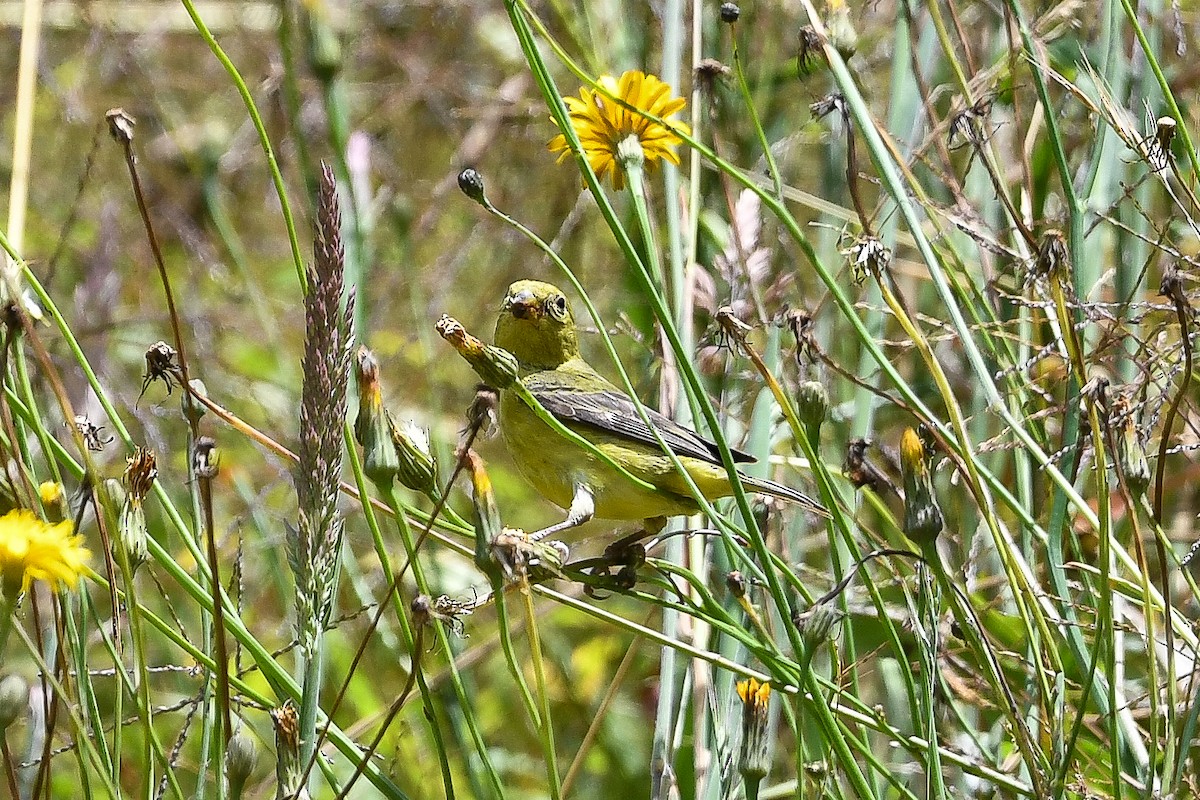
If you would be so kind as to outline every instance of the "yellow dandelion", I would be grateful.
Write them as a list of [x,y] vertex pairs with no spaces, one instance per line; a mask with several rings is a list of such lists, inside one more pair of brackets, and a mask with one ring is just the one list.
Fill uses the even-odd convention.
[[55,524],[45,523],[28,510],[19,509],[0,516],[0,576],[4,593],[10,595],[19,586],[21,591],[27,591],[33,580],[47,581],[56,589],[61,585],[74,586],[85,571],[90,554],[83,544],[82,537],[75,535],[70,520]]
[[[601,76],[597,82],[602,91],[584,87],[580,89],[580,97],[564,97],[575,130],[593,170],[602,182],[608,175],[617,191],[625,186],[625,177],[618,151],[620,145],[631,137],[639,144],[647,168],[653,168],[658,160],[664,159],[676,165],[680,163],[675,148],[682,144],[680,133],[688,134],[691,130],[686,124],[668,119],[684,108],[685,99],[672,96],[672,88],[656,76],[637,71],[627,71],[618,79],[608,75]],[[571,154],[565,135],[559,134],[550,141],[548,148],[558,154],[560,163]],[[660,118],[662,122],[649,118],[645,114]],[[613,97],[620,99],[626,105],[613,101]]]

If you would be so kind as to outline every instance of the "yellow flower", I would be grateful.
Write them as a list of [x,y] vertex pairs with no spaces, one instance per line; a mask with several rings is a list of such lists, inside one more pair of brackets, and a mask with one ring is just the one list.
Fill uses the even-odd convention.
[[769,718],[768,714],[771,689],[769,682],[759,683],[755,678],[736,683],[737,694],[743,703],[742,724],[742,737],[737,766],[747,786],[746,797],[757,797],[757,785],[768,772],[770,764],[768,726]]
[[57,588],[61,585],[74,586],[85,570],[90,553],[83,545],[81,536],[73,534],[73,524],[67,521],[52,525],[39,520],[31,511],[19,509],[0,516],[0,587],[8,595],[19,586],[21,591],[27,591],[33,579],[47,581]]
[[[624,187],[625,177],[618,154],[618,146],[632,136],[640,145],[646,166],[652,168],[659,159],[665,159],[676,165],[680,163],[675,148],[683,142],[678,133],[691,133],[687,124],[667,119],[684,108],[684,98],[673,97],[671,87],[655,76],[638,71],[627,71],[617,79],[605,74],[598,79],[599,91],[581,87],[579,97],[564,97],[575,130],[591,166],[599,179],[611,176],[612,185],[619,190]],[[559,134],[547,145],[552,152],[560,153],[560,163],[571,154],[565,135]],[[650,114],[664,121],[659,122],[642,115]],[[629,106],[613,101],[614,96]]]

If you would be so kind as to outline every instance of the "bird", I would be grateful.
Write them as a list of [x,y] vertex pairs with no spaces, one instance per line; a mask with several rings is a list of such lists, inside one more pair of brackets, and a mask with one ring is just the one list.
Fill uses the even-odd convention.
[[[534,280],[512,282],[500,307],[493,343],[516,357],[519,381],[553,417],[653,489],[636,484],[584,447],[560,435],[531,408],[512,387],[501,391],[498,416],[500,432],[518,469],[541,495],[567,511],[567,518],[532,535],[538,539],[575,528],[594,518],[613,520],[642,520],[659,521],[658,530],[667,517],[697,513],[700,508],[684,479],[640,414],[631,398],[594,369],[580,354],[575,320],[566,294],[551,284]],[[648,407],[644,413],[706,499],[713,500],[735,493],[716,444]],[[752,491],[790,501],[819,516],[830,516],[823,504],[783,484],[738,473],[743,486]],[[754,462],[754,456],[731,449],[735,462]]]

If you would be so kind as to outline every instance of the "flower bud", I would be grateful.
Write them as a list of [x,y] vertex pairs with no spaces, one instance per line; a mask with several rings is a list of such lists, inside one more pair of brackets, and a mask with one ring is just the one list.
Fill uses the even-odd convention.
[[518,362],[512,354],[501,348],[486,344],[467,332],[460,322],[444,314],[435,326],[435,330],[459,352],[484,382],[498,389],[507,389],[516,382],[518,374]]
[[829,0],[827,11],[826,27],[829,41],[844,59],[848,60],[857,49],[858,36],[850,17],[850,11],[846,0]]
[[379,376],[378,362],[372,352],[365,347],[360,347],[356,355],[354,367],[359,399],[359,412],[354,424],[355,438],[363,448],[363,471],[371,481],[379,485],[390,485],[400,468],[400,460],[392,440],[391,422],[383,405]]
[[475,561],[479,568],[490,575],[495,563],[492,550],[492,544],[503,531],[503,527],[490,478],[487,473],[482,459],[472,450],[467,450],[461,457],[471,480],[475,528],[476,532]]
[[904,532],[909,539],[925,548],[935,542],[943,527],[944,520],[935,499],[924,446],[915,430],[907,428],[901,438],[901,468],[905,493],[905,509]]
[[738,769],[745,784],[747,797],[757,797],[758,785],[768,772],[770,762],[768,750],[769,738],[768,733],[770,684],[751,678],[737,683],[737,693],[743,704],[741,731],[742,735],[738,761]]
[[489,204],[486,198],[483,177],[475,168],[467,168],[458,173],[458,185],[460,189],[466,196],[486,208]]
[[428,433],[410,420],[401,425],[390,424],[390,433],[394,451],[398,459],[398,470],[396,475],[402,484],[411,489],[427,495],[435,494],[437,489],[436,463],[431,453]]
[[809,380],[801,383],[797,391],[797,410],[799,418],[804,426],[810,441],[815,447],[819,440],[821,426],[825,420],[828,410],[828,396],[824,386],[820,382]]
[[258,749],[254,739],[242,730],[238,730],[230,739],[225,754],[225,764],[226,774],[229,784],[229,796],[233,798],[239,797],[245,784],[257,763]]
[[52,481],[48,481],[40,484],[38,488],[38,492],[41,503],[46,512],[48,522],[57,523],[62,521],[70,516],[65,493],[62,484]]
[[723,2],[719,8],[720,18],[722,22],[729,24],[737,22],[740,16],[740,9],[738,5],[732,2]]
[[803,641],[810,652],[822,644],[830,640],[834,625],[840,621],[843,615],[839,609],[828,603],[818,603],[803,611],[798,611],[793,614],[792,621],[797,628]]
[[1112,402],[1111,418],[1118,420],[1119,431],[1116,436],[1117,459],[1127,487],[1135,500],[1141,497],[1149,487],[1151,474],[1129,399],[1123,395],[1118,395]]
[[27,713],[29,704],[29,687],[24,678],[16,674],[9,674],[0,679],[0,736],[4,733],[10,725],[23,715]]
[[309,12],[306,19],[307,25],[307,53],[309,64],[317,78],[325,83],[333,80],[341,70],[343,65],[342,46],[337,34],[332,27],[322,4],[309,3],[303,5]]

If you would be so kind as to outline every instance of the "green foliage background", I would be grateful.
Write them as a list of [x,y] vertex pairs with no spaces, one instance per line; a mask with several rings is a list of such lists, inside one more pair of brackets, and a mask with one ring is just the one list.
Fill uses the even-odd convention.
[[[747,607],[725,590],[726,571],[761,559],[745,539],[695,560],[708,540],[690,539],[688,563],[714,603],[664,622],[665,578],[643,571],[643,593],[590,599],[574,581],[551,584],[578,605],[535,593],[529,618],[511,601],[512,655],[490,604],[464,620],[467,637],[413,653],[394,613],[369,624],[388,587],[360,504],[343,496],[347,535],[320,702],[326,711],[349,678],[333,721],[364,747],[419,660],[444,738],[434,743],[415,692],[389,727],[374,763],[389,780],[360,781],[354,796],[444,797],[443,760],[460,797],[490,797],[489,769],[512,799],[556,796],[547,750],[557,753],[557,779],[581,756],[568,797],[669,796],[650,766],[668,740],[680,797],[742,797],[737,742],[744,733],[729,662],[774,678],[772,769],[760,796],[881,797],[1152,796],[1193,792],[1195,583],[1178,563],[1194,539],[1196,411],[1190,348],[1196,221],[1191,2],[830,3],[815,10],[845,51],[797,70],[808,3],[745,3],[736,26],[721,23],[716,3],[551,2],[534,6],[463,0],[438,3],[214,3],[196,8],[240,78],[223,67],[184,4],[30,4],[42,10],[34,103],[24,114],[16,96],[23,28],[14,3],[5,8],[9,47],[0,48],[0,166],[14,186],[5,238],[58,309],[79,350],[50,321],[35,328],[75,411],[114,431],[84,371],[86,361],[128,435],[92,455],[92,484],[121,475],[132,442],[156,451],[160,485],[183,515],[185,534],[156,501],[147,503],[151,534],[163,550],[137,575],[139,603],[203,652],[213,653],[204,599],[166,566],[204,575],[182,537],[199,531],[180,394],[143,382],[145,348],[173,337],[167,307],[121,148],[109,136],[104,112],[119,106],[136,118],[137,168],[174,290],[190,368],[214,401],[278,444],[296,450],[304,331],[303,295],[268,161],[236,81],[244,81],[278,162],[305,260],[310,259],[319,162],[331,162],[340,182],[349,280],[356,285],[358,338],[378,355],[388,410],[427,428],[445,481],[477,379],[432,328],[444,312],[487,340],[506,285],[524,276],[566,283],[534,244],[458,192],[458,171],[476,167],[492,203],[550,241],[595,302],[642,399],[673,405],[681,386],[661,326],[679,329],[732,445],[749,449],[776,478],[814,490],[828,481],[837,518],[827,527],[785,509],[754,507],[797,611],[828,592],[844,616],[830,640],[792,647],[790,609],[753,580]],[[117,654],[103,644],[113,622],[108,588],[92,580],[62,608],[66,682],[43,796],[225,796],[213,685],[194,657],[159,629],[143,634],[150,692],[118,699],[114,663],[137,673],[129,629]],[[671,320],[656,319],[647,293],[571,159],[558,166],[545,144],[558,130],[507,12],[540,20],[539,50],[561,93],[574,94],[582,81],[554,53],[546,34],[590,77],[682,65],[675,89],[700,109],[697,141],[671,179],[651,173],[649,240],[626,193],[607,193],[639,254],[662,253]],[[298,514],[289,459],[209,414],[200,425],[222,450],[213,501],[218,550],[237,618],[283,672],[294,672],[294,590],[283,543]],[[917,400],[942,428],[930,450],[945,532],[928,568],[905,556],[856,561],[878,547],[919,551],[903,538],[904,502],[881,483],[858,491],[842,462],[853,438],[873,439],[872,462],[899,485],[895,450],[904,428],[930,422]],[[49,372],[22,337],[35,410],[2,449],[36,484],[61,472],[69,496],[82,482]],[[790,398],[802,380],[819,380],[831,402],[812,465],[745,352],[721,338],[713,312],[725,303],[754,328],[749,338]],[[1134,439],[1152,458],[1169,446],[1159,509],[1129,493],[1116,445],[1126,420],[1105,415],[1099,440],[1079,439],[1101,416],[1078,389],[1099,376],[1131,394]],[[245,796],[275,796],[273,708],[285,699],[254,654],[230,640],[247,687],[233,714],[262,752]],[[505,525],[535,530],[561,517],[515,473],[499,437],[480,442]],[[466,557],[430,540],[420,551],[433,591],[469,600],[488,583]],[[538,686],[555,733],[550,747],[518,697],[513,669]],[[329,746],[310,790],[332,798],[355,769]],[[894,256],[882,276],[851,269],[866,229]],[[574,556],[594,555],[624,527],[596,520],[571,540]],[[1153,118],[1177,120],[1164,169],[1152,171]],[[11,638],[0,664],[37,684],[36,658]],[[645,630],[664,627],[705,656],[668,658]],[[811,315],[813,350],[798,356],[788,311]],[[118,757],[104,778],[80,750],[99,737]],[[15,765],[38,727],[25,717],[6,733]],[[150,757],[143,738],[148,696],[167,760]],[[33,130],[28,190],[20,191],[19,130]],[[696,94],[702,57],[733,67]],[[839,91],[845,110],[819,119],[809,105]],[[1166,638],[1159,590],[1170,584],[1176,634]],[[95,516],[85,513],[81,528],[105,573]],[[612,376],[610,355],[593,332],[583,349]],[[1037,258],[1062,230],[1069,264]],[[1158,296],[1160,278],[1177,268],[1180,302]],[[469,704],[451,691],[446,656],[455,656]],[[1013,741],[1013,719],[1028,724],[1036,756]],[[463,480],[450,491],[450,507],[472,518]],[[964,353],[963,332],[984,352],[986,375]],[[815,706],[838,709],[840,728],[821,727]],[[920,230],[910,230],[897,204],[919,208]],[[24,378],[14,365],[5,384],[23,401]],[[707,628],[727,622],[762,647]],[[541,659],[531,657],[526,633],[535,619]],[[406,552],[385,524],[393,563]],[[400,587],[405,609],[417,590],[408,576]],[[976,120],[977,148],[956,127]],[[428,511],[428,499],[406,492],[403,503]],[[673,244],[695,259],[671,267]],[[30,598],[17,615],[34,632]],[[1012,420],[988,401],[994,386]],[[39,431],[66,449],[47,453]],[[870,342],[896,370],[885,375]]]

